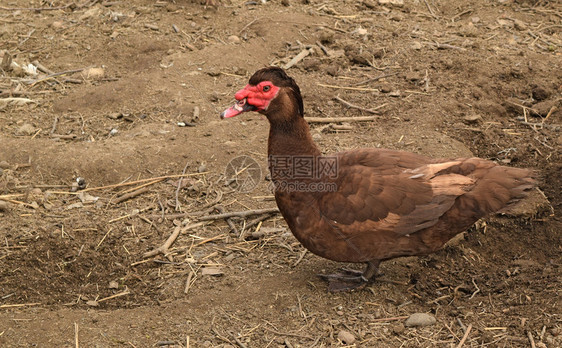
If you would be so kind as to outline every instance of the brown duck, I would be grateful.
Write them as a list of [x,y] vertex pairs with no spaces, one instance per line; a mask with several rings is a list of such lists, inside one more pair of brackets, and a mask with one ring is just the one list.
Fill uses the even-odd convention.
[[329,289],[333,291],[349,290],[363,287],[376,276],[380,262],[397,257],[428,254],[440,249],[451,238],[470,227],[475,222],[488,214],[506,209],[525,196],[535,184],[532,170],[500,166],[493,162],[478,158],[435,159],[412,153],[387,149],[366,148],[342,152],[331,155],[323,155],[313,141],[303,114],[303,103],[299,87],[281,68],[269,67],[258,71],[251,77],[247,86],[236,93],[237,104],[221,113],[221,118],[232,117],[247,111],[256,111],[266,116],[270,124],[268,144],[269,165],[277,204],[292,233],[307,249],[317,255],[335,261],[368,264],[364,272],[345,271],[344,273],[323,276],[330,281]]

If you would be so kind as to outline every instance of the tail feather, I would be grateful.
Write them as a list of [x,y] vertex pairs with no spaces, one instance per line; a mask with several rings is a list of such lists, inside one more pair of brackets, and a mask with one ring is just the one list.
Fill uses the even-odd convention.
[[[475,170],[467,175],[475,180],[475,184],[472,190],[461,197],[465,199],[472,200],[476,203],[482,216],[509,208],[527,196],[530,190],[536,186],[536,174],[534,170],[501,166],[489,161],[478,159],[470,159],[468,160],[475,164]],[[481,163],[475,163],[477,161]]]

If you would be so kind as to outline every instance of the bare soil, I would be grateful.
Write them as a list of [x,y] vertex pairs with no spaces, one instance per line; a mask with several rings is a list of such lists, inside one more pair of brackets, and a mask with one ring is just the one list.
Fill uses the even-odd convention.
[[[0,78],[0,347],[149,347],[154,345],[184,347],[455,347],[461,343],[465,347],[562,347],[561,191],[562,41],[562,7],[558,1],[504,0],[353,1],[313,0],[253,1],[227,0],[215,7],[192,1],[49,1],[7,0],[0,6],[0,56],[5,57]],[[384,147],[408,150],[437,157],[476,155],[512,166],[537,168],[541,176],[540,187],[550,202],[512,216],[495,216],[480,222],[450,246],[428,257],[398,259],[382,264],[384,275],[364,291],[330,294],[317,273],[332,272],[343,266],[306,253],[290,233],[281,217],[274,214],[215,220],[182,233],[165,255],[144,258],[143,254],[162,245],[178,225],[198,223],[198,216],[276,207],[266,177],[267,120],[255,113],[220,122],[218,113],[232,104],[234,94],[258,68],[273,64],[282,66],[305,49],[312,52],[288,70],[302,88],[307,117],[352,117],[373,115],[344,105],[334,97],[379,112],[372,121],[311,125],[314,138],[327,153],[356,147]],[[225,170],[230,160],[243,154],[254,158],[264,171],[257,187],[249,193],[225,184]],[[404,327],[404,318],[415,312],[431,313],[438,322],[422,328]],[[146,184],[144,192],[118,203],[119,197]],[[38,62],[45,69],[36,75],[21,68]],[[78,177],[85,181],[86,193],[71,192]]]

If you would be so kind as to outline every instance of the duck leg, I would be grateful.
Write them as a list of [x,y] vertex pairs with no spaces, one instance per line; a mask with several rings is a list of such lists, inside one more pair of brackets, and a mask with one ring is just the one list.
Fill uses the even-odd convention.
[[326,275],[318,275],[329,282],[328,291],[335,292],[357,290],[364,288],[368,283],[374,279],[378,272],[378,267],[380,263],[380,260],[372,260],[367,263],[366,270],[362,272],[348,269],[342,269],[343,273],[339,273]]

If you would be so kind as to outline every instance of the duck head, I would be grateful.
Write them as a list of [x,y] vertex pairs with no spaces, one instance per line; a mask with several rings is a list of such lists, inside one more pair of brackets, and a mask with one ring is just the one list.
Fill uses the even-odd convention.
[[222,119],[233,117],[245,112],[251,111],[255,111],[264,115],[268,118],[270,122],[282,121],[286,121],[293,117],[303,117],[303,103],[299,88],[293,79],[287,75],[283,69],[276,67],[267,67],[259,70],[253,74],[245,88],[238,91],[235,95],[237,103],[224,111],[220,115]]

